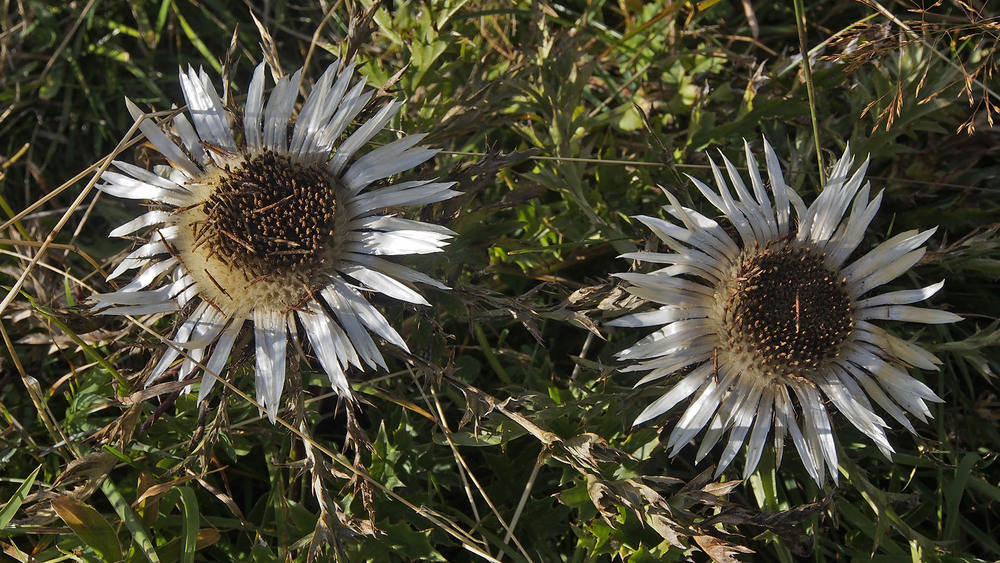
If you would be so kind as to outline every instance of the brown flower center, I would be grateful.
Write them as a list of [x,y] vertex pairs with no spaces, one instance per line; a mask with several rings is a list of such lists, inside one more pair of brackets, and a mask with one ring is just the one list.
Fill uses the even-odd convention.
[[799,375],[837,356],[853,327],[853,304],[846,290],[847,282],[824,264],[824,256],[806,248],[782,244],[744,250],[739,259],[736,278],[727,282],[724,328],[730,347],[738,352],[752,355],[753,361],[765,373],[778,376]]
[[296,164],[287,156],[268,151],[251,157],[234,168],[222,172],[214,189],[204,204],[204,228],[197,233],[198,244],[207,244],[211,254],[244,271],[250,279],[313,266],[323,259],[323,251],[334,234],[334,221],[337,204],[334,189],[328,173],[321,166]]

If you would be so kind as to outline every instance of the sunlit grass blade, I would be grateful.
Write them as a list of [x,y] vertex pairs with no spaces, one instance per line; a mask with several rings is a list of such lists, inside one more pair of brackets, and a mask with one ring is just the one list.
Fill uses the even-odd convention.
[[0,534],[5,529],[20,508],[29,491],[33,485],[38,474],[43,466],[39,466],[26,477],[22,483],[0,511]]
[[136,514],[129,504],[124,498],[109,477],[103,481],[101,488],[116,513],[122,521],[132,536],[132,540],[140,553],[151,563],[160,563],[161,559],[149,534]]

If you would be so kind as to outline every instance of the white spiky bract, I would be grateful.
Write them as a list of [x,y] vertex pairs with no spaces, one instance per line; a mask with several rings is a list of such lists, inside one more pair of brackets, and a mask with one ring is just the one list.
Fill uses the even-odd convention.
[[[943,282],[920,289],[869,295],[873,290],[905,273],[924,256],[924,244],[935,230],[901,232],[860,257],[850,260],[880,205],[882,193],[870,199],[870,186],[864,179],[867,161],[852,174],[853,159],[848,147],[816,200],[809,207],[784,181],[775,151],[763,140],[770,190],[765,184],[748,144],[744,147],[751,178],[749,189],[733,164],[722,156],[731,187],[715,162],[711,163],[717,191],[691,177],[701,194],[725,216],[723,224],[683,205],[667,191],[670,204],[663,209],[676,221],[637,216],[669,249],[670,253],[634,252],[622,257],[666,266],[648,273],[615,274],[630,283],[629,292],[661,306],[657,310],[626,315],[608,324],[620,327],[658,327],[656,331],[616,356],[632,363],[621,371],[648,371],[636,386],[672,377],[675,383],[635,419],[636,425],[662,415],[686,399],[692,399],[671,432],[667,446],[672,456],[704,430],[697,456],[699,462],[729,432],[717,467],[720,474],[747,444],[743,475],[749,477],[755,470],[771,433],[778,464],[781,459],[785,437],[790,434],[807,471],[818,484],[824,484],[827,472],[837,481],[837,454],[828,404],[832,404],[888,457],[893,451],[885,432],[889,425],[874,411],[872,401],[905,428],[915,433],[906,412],[923,421],[931,414],[925,402],[942,401],[930,388],[907,373],[907,366],[936,371],[939,360],[922,348],[888,333],[873,321],[906,321],[920,323],[950,323],[961,319],[952,313],[910,306],[938,292]],[[762,255],[806,257],[826,285],[820,292],[841,292],[847,313],[835,323],[817,319],[818,326],[837,326],[817,339],[833,348],[828,357],[812,358],[810,350],[801,351],[813,365],[783,365],[764,344],[757,346],[737,319],[770,315],[739,308],[760,270],[747,274],[748,265]],[[794,292],[786,303],[797,308],[794,315],[809,313],[798,309],[802,280],[783,280]],[[754,297],[753,306],[785,306],[764,298]],[[788,313],[797,332],[799,317]]]
[[[274,422],[285,382],[289,333],[301,325],[333,388],[345,398],[353,396],[345,373],[352,365],[361,370],[386,365],[373,336],[408,351],[403,338],[365,297],[371,291],[409,303],[427,304],[413,283],[448,289],[428,276],[382,257],[440,252],[455,233],[441,226],[390,216],[390,208],[431,204],[459,195],[448,183],[429,181],[391,182],[392,177],[430,159],[438,150],[417,146],[424,135],[408,135],[364,153],[358,153],[397,113],[402,102],[390,102],[348,134],[349,127],[372,99],[363,78],[354,82],[354,63],[339,72],[335,63],[318,79],[293,120],[302,71],[280,78],[265,101],[265,64],[257,65],[249,86],[241,130],[234,133],[220,97],[204,70],[180,70],[180,81],[188,112],[175,114],[170,124],[181,142],[175,142],[128,99],[126,105],[147,139],[170,163],[151,172],[126,162],[114,161],[117,170],[104,173],[100,190],[113,196],[152,202],[154,209],[112,231],[111,236],[127,236],[149,228],[148,241],[129,255],[108,278],[113,279],[130,270],[140,270],[132,281],[115,292],[94,296],[101,314],[136,315],[187,310],[169,348],[147,378],[149,382],[161,376],[184,353],[178,376],[188,377],[205,361],[198,401],[209,393],[226,364],[241,329],[249,320],[254,332],[256,359],[256,397]],[[256,279],[227,263],[228,258],[208,251],[197,230],[211,219],[204,209],[208,200],[236,169],[251,167],[255,162],[320,178],[326,180],[335,206],[332,232],[313,261],[293,272],[270,271]]]

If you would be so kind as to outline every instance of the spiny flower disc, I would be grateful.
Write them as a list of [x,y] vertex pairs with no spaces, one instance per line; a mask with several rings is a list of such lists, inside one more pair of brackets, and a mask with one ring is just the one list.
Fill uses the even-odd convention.
[[336,196],[328,173],[319,166],[293,163],[290,157],[266,151],[220,174],[214,190],[204,205],[205,225],[196,238],[198,243],[204,243],[211,253],[224,257],[235,267],[242,269],[253,279],[298,266],[306,266],[322,260],[322,253],[334,231]]
[[802,376],[827,360],[837,357],[853,326],[852,302],[847,292],[846,281],[825,265],[823,256],[805,247],[797,247],[787,244],[770,245],[761,251],[758,246],[741,252],[737,267],[737,275],[720,294],[724,300],[725,315],[724,326],[729,344],[732,348],[750,354],[763,373],[773,376],[793,375]]

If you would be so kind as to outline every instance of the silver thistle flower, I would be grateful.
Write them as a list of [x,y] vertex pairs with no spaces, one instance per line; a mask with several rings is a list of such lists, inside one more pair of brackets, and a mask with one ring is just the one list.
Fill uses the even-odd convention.
[[[279,79],[265,102],[265,67],[262,62],[253,73],[240,130],[234,133],[220,97],[204,71],[180,70],[180,81],[190,117],[178,112],[171,122],[181,143],[174,142],[148,118],[139,125],[146,138],[171,163],[153,172],[115,160],[116,171],[105,172],[100,190],[114,196],[152,202],[154,209],[112,231],[111,236],[125,236],[151,227],[147,242],[129,255],[110,275],[111,280],[130,270],[141,269],[134,279],[116,292],[94,296],[101,314],[134,315],[184,310],[189,312],[172,339],[173,345],[149,374],[149,381],[162,375],[184,350],[178,377],[188,377],[206,357],[198,400],[205,399],[222,371],[244,323],[252,322],[256,351],[256,396],[274,422],[286,377],[288,334],[301,325],[334,389],[344,397],[352,397],[345,370],[386,365],[373,336],[407,351],[406,342],[364,295],[373,291],[409,303],[428,304],[413,286],[414,282],[446,290],[445,286],[423,274],[382,257],[440,252],[454,233],[444,227],[392,216],[390,208],[428,204],[455,197],[452,184],[430,181],[389,182],[390,178],[429,159],[438,151],[418,146],[424,135],[408,135],[359,156],[359,150],[394,117],[402,102],[388,103],[339,143],[349,126],[373,97],[363,78],[353,84],[354,64],[340,72],[332,64],[312,88],[293,121],[302,70]],[[144,113],[127,99],[128,111],[138,120]]]
[[681,224],[646,216],[638,216],[672,252],[636,252],[621,256],[666,266],[649,273],[615,273],[630,284],[628,292],[662,306],[653,311],[627,315],[608,323],[612,326],[660,328],[616,357],[635,362],[621,371],[649,371],[636,386],[671,377],[676,383],[637,417],[637,425],[669,411],[686,398],[693,398],[673,428],[667,445],[672,456],[704,430],[696,457],[698,462],[722,440],[725,444],[718,465],[718,474],[728,467],[746,443],[747,450],[743,474],[748,477],[755,471],[770,433],[779,464],[785,438],[789,433],[810,476],[822,486],[828,473],[837,481],[837,455],[827,400],[889,457],[893,450],[884,431],[889,425],[875,412],[871,400],[906,429],[915,432],[906,412],[924,422],[930,414],[926,401],[942,401],[929,387],[907,374],[906,366],[935,371],[939,360],[923,348],[889,334],[873,321],[948,323],[961,319],[952,313],[910,306],[933,295],[943,286],[943,281],[925,288],[872,295],[872,291],[908,271],[925,253],[923,245],[935,230],[899,233],[853,261],[849,261],[880,205],[882,193],[869,200],[870,185],[863,181],[868,161],[850,176],[853,160],[848,147],[819,196],[809,207],[784,181],[776,155],[765,139],[764,146],[770,189],[766,188],[748,144],[744,145],[750,174],[749,189],[732,163],[722,157],[735,197],[716,163],[711,164],[718,191],[691,177],[701,194],[724,215],[724,224],[739,236],[735,240],[720,223],[682,205],[669,191],[666,211]]

